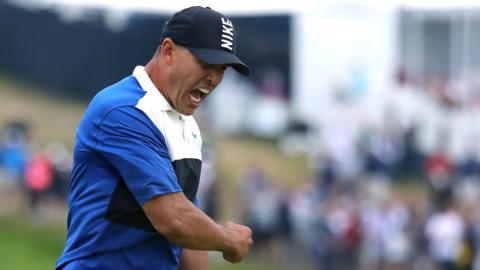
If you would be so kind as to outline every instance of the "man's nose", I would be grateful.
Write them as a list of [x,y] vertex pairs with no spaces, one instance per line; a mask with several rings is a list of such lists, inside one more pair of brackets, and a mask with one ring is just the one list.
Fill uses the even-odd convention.
[[207,80],[211,85],[214,89],[218,84],[220,84],[223,78],[224,70],[214,69],[213,68],[209,70],[206,78]]

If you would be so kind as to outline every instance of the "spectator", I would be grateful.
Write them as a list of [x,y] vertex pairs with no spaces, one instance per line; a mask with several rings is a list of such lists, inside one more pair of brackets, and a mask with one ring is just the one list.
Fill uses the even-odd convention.
[[30,204],[31,212],[34,218],[39,218],[39,210],[40,204],[44,202],[48,190],[51,186],[53,181],[53,167],[51,162],[47,156],[44,152],[39,152],[32,156],[27,163],[25,174],[26,185],[28,192],[30,200]]
[[437,213],[435,213],[428,218],[425,228],[425,232],[429,245],[429,253],[432,259],[439,270],[457,270],[458,268],[456,264],[464,240],[465,228],[465,224],[462,218],[449,201],[448,203],[443,204]]

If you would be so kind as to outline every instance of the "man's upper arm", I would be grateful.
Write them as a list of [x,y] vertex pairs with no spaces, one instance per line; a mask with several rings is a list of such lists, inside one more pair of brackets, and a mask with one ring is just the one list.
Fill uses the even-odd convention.
[[180,193],[172,193],[156,196],[149,200],[143,205],[143,209],[146,215],[154,226],[158,232],[166,232],[176,225],[174,223],[178,217],[179,213],[189,212],[189,209],[193,209],[191,203],[184,195],[185,194],[178,192]]

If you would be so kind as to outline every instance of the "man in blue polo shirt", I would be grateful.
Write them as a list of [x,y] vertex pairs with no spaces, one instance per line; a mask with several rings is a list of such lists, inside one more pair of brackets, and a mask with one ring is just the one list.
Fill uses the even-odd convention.
[[222,80],[224,72],[229,66],[243,75],[249,75],[249,68],[235,55],[236,37],[232,22],[223,15],[209,8],[191,7],[176,13],[167,23],[162,33],[161,43],[150,62],[145,67],[137,66],[132,75],[103,90],[96,95],[87,109],[77,129],[74,153],[74,167],[70,178],[68,204],[70,209],[67,222],[68,232],[65,248],[56,265],[56,269],[75,270],[99,269],[103,270],[142,269],[196,269],[200,270],[209,269],[207,251],[214,250],[222,252],[225,259],[231,262],[240,262],[252,245],[251,230],[247,227],[231,222],[217,224],[195,206],[201,163],[201,134],[192,114],[201,103],[216,87]]

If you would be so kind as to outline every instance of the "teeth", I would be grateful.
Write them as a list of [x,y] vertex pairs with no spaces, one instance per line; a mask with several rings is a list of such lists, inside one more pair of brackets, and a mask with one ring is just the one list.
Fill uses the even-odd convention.
[[207,93],[208,95],[210,91],[208,89],[204,88],[198,88],[199,91],[207,95]]
[[193,96],[194,95],[190,95],[191,100],[195,102],[196,103],[197,103],[201,102],[201,98]]

